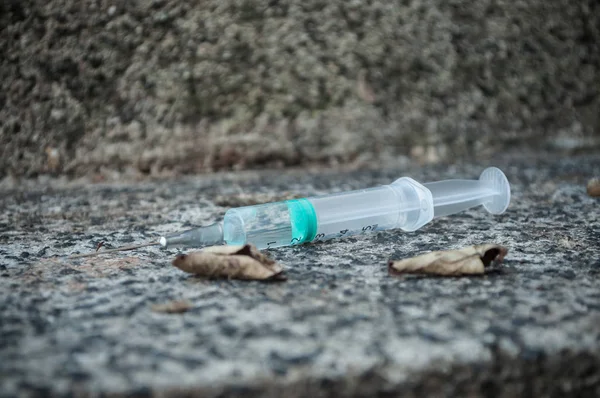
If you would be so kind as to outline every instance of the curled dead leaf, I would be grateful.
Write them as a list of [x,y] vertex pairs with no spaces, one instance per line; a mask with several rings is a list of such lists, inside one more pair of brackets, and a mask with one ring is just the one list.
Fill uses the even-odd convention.
[[389,274],[400,274],[405,273],[438,275],[449,276],[472,275],[477,275],[484,274],[486,268],[493,262],[500,263],[507,254],[508,249],[502,246],[493,244],[484,244],[467,247],[457,250],[439,251],[428,253],[414,257],[397,261],[389,261],[388,266]]
[[596,197],[600,197],[600,178],[594,178],[590,179],[587,185],[587,192],[589,196]]
[[47,170],[53,173],[57,171],[60,167],[61,162],[59,150],[57,148],[51,147],[46,147],[45,151],[47,158]]
[[208,247],[200,251],[179,255],[173,261],[173,265],[183,271],[201,276],[253,280],[285,280],[283,273],[283,267],[258,250],[255,246],[247,244],[242,246],[216,246]]
[[162,304],[156,304],[151,307],[152,311],[160,313],[183,313],[187,311],[192,308],[192,304],[186,300],[175,300]]

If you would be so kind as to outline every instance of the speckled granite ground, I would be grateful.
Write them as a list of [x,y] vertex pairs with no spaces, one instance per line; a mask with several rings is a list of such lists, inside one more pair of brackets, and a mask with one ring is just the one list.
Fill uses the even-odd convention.
[[[384,171],[242,173],[133,184],[79,185],[50,181],[2,189],[0,204],[0,396],[114,393],[227,396],[261,393],[266,396],[334,396],[404,392],[408,396],[561,396],[572,392],[596,397],[600,392],[600,199],[587,196],[584,186],[589,177],[600,175],[600,155],[561,159],[505,158],[490,162],[504,169],[512,183],[513,201],[506,214],[494,218],[480,209],[438,220],[416,233],[388,232],[270,252],[285,265],[289,281],[281,283],[198,280],[169,265],[177,252],[154,249],[93,259],[66,261],[59,256],[91,250],[102,240],[108,247],[148,238],[186,226],[213,222],[227,209],[212,202],[218,195],[292,193],[315,194],[387,183],[404,174],[424,182],[450,177],[475,178],[485,165],[391,169]],[[497,242],[511,249],[502,272],[474,278],[394,278],[387,275],[386,260],[414,255],[422,251],[453,248],[483,242]],[[186,314],[164,314],[151,311],[151,305],[187,298],[193,306]]]

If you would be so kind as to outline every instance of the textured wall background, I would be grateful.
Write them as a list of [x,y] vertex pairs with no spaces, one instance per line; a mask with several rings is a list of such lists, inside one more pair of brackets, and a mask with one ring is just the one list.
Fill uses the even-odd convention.
[[278,166],[317,162],[358,162],[407,154],[432,160],[472,153],[483,154],[511,143],[545,145],[558,138],[596,139],[600,134],[600,4],[595,0],[476,0],[359,0],[156,0],[152,1],[6,0],[0,2],[0,175],[32,175],[48,172],[82,175],[108,169],[156,172],[163,170],[192,171],[232,167]]

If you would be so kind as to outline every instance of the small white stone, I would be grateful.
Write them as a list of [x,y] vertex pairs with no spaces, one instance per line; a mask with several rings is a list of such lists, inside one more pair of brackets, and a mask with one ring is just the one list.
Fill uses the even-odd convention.
[[115,14],[117,9],[116,6],[113,5],[109,7],[108,11],[108,15],[111,16]]
[[56,121],[61,121],[65,119],[65,111],[61,109],[53,108],[50,113],[50,118]]

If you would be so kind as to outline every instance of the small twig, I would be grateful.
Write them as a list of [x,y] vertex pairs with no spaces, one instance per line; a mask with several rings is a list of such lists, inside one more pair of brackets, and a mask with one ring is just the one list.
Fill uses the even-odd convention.
[[99,256],[97,255],[122,251],[132,250],[145,247],[159,245],[159,242],[147,242],[149,243],[138,244],[140,245],[123,246],[118,248],[110,249],[99,251],[98,250],[101,246],[101,245],[97,248],[95,252],[73,255],[69,256],[68,259],[72,259],[90,257]]
[[102,247],[104,246],[104,241],[100,241],[102,242],[99,242],[96,248],[96,252]]

